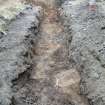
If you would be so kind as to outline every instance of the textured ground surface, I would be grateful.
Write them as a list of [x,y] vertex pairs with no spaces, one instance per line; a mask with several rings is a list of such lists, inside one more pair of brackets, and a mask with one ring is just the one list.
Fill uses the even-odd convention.
[[31,42],[35,40],[35,30],[37,33],[37,28],[39,23],[38,21],[37,14],[38,16],[38,11],[35,10],[37,9],[26,9],[17,17],[16,21],[13,22],[9,25],[8,30],[6,35],[1,35],[0,40],[0,105],[9,105],[10,103],[11,97],[13,96],[11,88],[12,84],[11,83],[12,80],[18,77],[18,73],[19,74],[25,71],[29,68],[30,68],[30,62],[31,64],[30,57],[30,53],[29,49],[32,47],[32,43]]
[[[81,83],[80,87],[81,89],[81,93],[87,96],[90,105],[104,105],[105,103],[105,83],[104,85],[105,79],[105,46],[105,6],[104,8],[105,3],[104,1],[102,2],[97,2],[97,9],[95,12],[89,11],[88,10],[88,4],[85,2],[77,0],[75,1],[69,1],[69,0],[63,5],[64,11],[64,12],[67,16],[69,19],[71,16],[71,22],[72,36],[72,40],[70,44],[70,61],[73,62],[73,60],[76,67],[77,67],[81,75]],[[66,10],[69,9],[69,11]]]
[[[58,8],[50,8],[49,5],[45,5],[47,6],[47,10],[46,8],[43,8],[44,12],[44,17],[40,25],[40,32],[38,33],[39,37],[38,42],[33,48],[34,52],[33,63],[32,70],[28,75],[27,73],[25,74],[20,75],[20,79],[16,80],[14,84],[14,88],[13,88],[15,93],[14,95],[13,104],[18,105],[88,105],[87,101],[84,97],[79,94],[80,92],[79,84],[80,82],[80,78],[79,74],[74,67],[73,69],[70,64],[69,64],[67,44],[67,39],[69,31],[65,23],[65,28],[63,25],[63,21],[62,23],[59,17],[59,15]],[[51,0],[51,4],[54,5],[52,2]],[[46,1],[42,1],[45,2],[46,4]]]
[[[35,47],[35,53],[33,60],[33,69],[27,83],[24,83],[24,86],[20,87],[22,86],[19,84],[14,87],[18,89],[19,89],[15,95],[15,104],[18,105],[62,105],[66,104],[67,105],[72,105],[72,103],[76,103],[78,101],[79,103],[83,103],[81,101],[81,96],[80,98],[78,94],[79,92],[79,81],[80,79],[79,75],[75,69],[74,70],[70,69],[67,63],[67,58],[66,39],[66,35],[64,35],[62,27],[61,27],[59,22],[56,22],[57,17],[58,18],[56,13],[57,11],[53,9],[52,11],[52,9],[47,12],[49,14],[48,15],[43,21],[41,25],[40,38],[38,41],[37,45]],[[77,97],[77,101],[74,100],[74,96],[76,99]],[[73,93],[69,94],[70,90]],[[66,97],[70,95],[72,96],[70,97]],[[77,76],[77,78],[73,78],[76,76]],[[74,85],[76,87],[73,89]],[[72,97],[73,99],[71,102]],[[69,76],[72,75],[72,77]]]
[[7,30],[7,25],[9,24],[11,20],[15,19],[16,17],[25,7],[20,1],[21,0],[0,0],[0,32],[4,32],[5,33],[6,28]]
[[[4,27],[5,23],[9,23],[6,31],[1,30],[0,37],[0,105],[104,105],[105,103],[105,83],[104,85],[105,79],[105,43],[105,6],[104,1],[97,1],[97,10],[94,12],[90,12],[88,9],[88,5],[87,1],[83,0],[36,0],[26,0],[27,3],[33,4],[33,6],[27,6],[25,10],[23,5],[17,0],[15,2],[11,0],[4,1],[0,0],[0,19],[4,21],[4,24],[0,25]],[[62,6],[59,5],[62,3]],[[24,0],[21,1],[24,2]]]

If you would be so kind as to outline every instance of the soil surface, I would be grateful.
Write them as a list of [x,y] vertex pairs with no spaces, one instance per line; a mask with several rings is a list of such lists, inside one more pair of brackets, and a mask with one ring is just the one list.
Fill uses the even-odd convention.
[[[59,9],[56,5],[52,4],[55,2],[53,0],[53,2],[49,0],[50,5],[52,5],[51,7],[48,5],[45,6],[48,8],[43,7],[41,4],[44,16],[42,21],[40,25],[40,29],[38,43],[33,47],[34,53],[33,60],[33,64],[31,72],[26,76],[20,76],[19,80],[17,80],[16,84],[14,87],[18,90],[15,94],[14,99],[14,105],[88,105],[86,99],[78,93],[80,93],[79,82],[80,84],[80,78],[79,74],[76,70],[75,68],[72,68],[69,62],[68,55],[67,40],[68,34],[66,31],[62,21],[60,21],[60,13]],[[46,3],[48,1],[44,0],[40,2]]]
[[105,105],[105,68],[105,1],[96,1],[96,10],[92,11],[89,9],[89,5],[87,0],[29,0],[16,0],[15,2],[12,0],[0,0],[0,105]]

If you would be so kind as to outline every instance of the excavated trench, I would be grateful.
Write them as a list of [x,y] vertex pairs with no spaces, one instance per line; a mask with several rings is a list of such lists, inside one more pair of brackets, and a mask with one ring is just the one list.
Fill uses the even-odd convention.
[[[80,94],[80,82],[81,78],[78,72],[74,66],[70,61],[69,63],[69,45],[72,39],[71,32],[70,24],[68,24],[68,20],[66,20],[66,16],[63,16],[65,15],[61,13],[61,7],[57,5],[57,3],[53,0],[40,0],[40,2],[36,1],[32,1],[33,7],[29,7],[28,6],[29,10],[27,8],[23,14],[22,12],[15,23],[14,21],[12,25],[8,28],[13,30],[7,33],[13,34],[20,35],[26,32],[27,33],[25,36],[25,41],[20,43],[28,49],[28,50],[23,51],[26,52],[22,54],[22,58],[24,55],[23,63],[18,65],[21,69],[21,65],[27,65],[27,67],[26,68],[22,67],[26,70],[22,70],[22,72],[17,73],[15,78],[11,78],[13,86],[10,85],[10,86],[12,90],[12,96],[11,94],[12,99],[10,98],[12,102],[11,105],[89,105],[86,97]],[[35,16],[35,13],[30,12],[36,10],[35,5],[35,4],[39,5],[41,17],[40,19],[38,14]],[[18,34],[13,32],[17,30],[18,32],[19,30]],[[4,104],[2,105],[9,105],[4,102]],[[13,49],[14,51],[17,49]],[[40,21],[40,23],[37,22]],[[20,45],[15,45],[18,46]]]
[[[0,105],[105,105],[105,43],[105,0],[97,1],[96,11],[90,11],[89,6],[87,0],[25,0],[28,2],[24,4],[24,0],[20,3],[14,2],[15,6],[12,6],[13,1],[5,2],[0,12],[1,13],[0,20],[4,24],[0,24],[1,28],[0,37]],[[7,3],[11,3],[10,4],[7,9]],[[27,5],[27,3],[31,3],[31,6]],[[7,26],[4,28],[3,28],[5,24]],[[14,11],[12,10],[17,9]]]
[[[79,86],[80,80],[80,76],[76,69],[71,66],[73,65],[69,63],[68,54],[69,49],[68,48],[68,37],[70,33],[70,28],[69,30],[67,24],[64,24],[64,21],[60,14],[59,9],[61,7],[56,7],[53,3],[51,7],[49,6],[46,8],[42,6],[42,8],[44,15],[42,22],[40,24],[40,30],[37,34],[38,38],[37,39],[37,43],[34,44],[31,50],[32,54],[32,64],[30,68],[26,71],[19,75],[19,77],[13,81],[13,86],[14,94],[12,100],[12,104],[10,105],[88,105],[87,99],[84,96],[80,95],[80,90]],[[27,54],[24,56],[28,56]],[[37,4],[40,5],[40,3]]]

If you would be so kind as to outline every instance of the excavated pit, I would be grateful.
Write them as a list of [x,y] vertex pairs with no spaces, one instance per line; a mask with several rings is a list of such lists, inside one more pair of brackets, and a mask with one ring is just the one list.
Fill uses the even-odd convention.
[[[51,2],[50,6],[51,4],[53,6],[49,7],[49,3],[48,6],[43,6],[40,1],[37,5],[42,6],[43,19],[40,25],[40,31],[37,33],[38,35],[37,43],[30,49],[32,52],[31,62],[32,64],[31,68],[28,68],[28,70],[19,75],[17,79],[13,81],[13,87],[12,87],[14,94],[12,100],[12,105],[88,105],[87,99],[82,95],[80,95],[80,76],[76,69],[76,68],[71,67],[73,66],[69,63],[69,59],[68,57],[69,51],[68,46],[69,48],[68,38],[73,38],[69,35],[71,33],[71,29],[69,28],[70,24],[67,24],[67,20],[63,20],[67,18],[63,17],[65,15],[61,15],[59,9],[60,11],[60,7],[56,6],[54,0],[52,0]],[[47,2],[50,3],[50,0]],[[52,4],[52,1],[53,1],[54,4]],[[42,1],[45,2],[46,4],[46,1]],[[70,43],[70,39],[69,40]]]
[[[74,0],[76,1],[66,0],[67,1],[61,0],[58,1],[54,0],[31,0],[33,1],[25,0],[29,3],[30,1],[32,6],[29,6],[17,16],[17,18],[11,22],[11,23],[8,27],[7,34],[5,35],[1,33],[0,44],[0,66],[2,69],[0,73],[0,105],[104,105],[104,83],[103,85],[104,77],[104,59],[101,58],[104,56],[98,56],[97,49],[94,50],[94,46],[99,45],[100,48],[100,43],[103,43],[102,37],[97,35],[100,33],[104,39],[104,14],[103,16],[104,11],[99,12],[104,6],[99,2],[98,6],[102,6],[102,8],[98,8],[97,14],[95,15],[89,14],[87,10],[88,6],[86,1]],[[101,74],[97,71],[99,67]],[[100,89],[100,83],[103,86]],[[97,27],[93,28],[94,24]],[[101,80],[99,75],[102,75]],[[90,33],[94,35],[92,37]],[[95,37],[98,40],[94,40]],[[97,85],[97,88],[93,87]],[[97,30],[95,33],[95,28]],[[87,51],[87,47],[89,48]],[[91,84],[95,84],[94,86]]]

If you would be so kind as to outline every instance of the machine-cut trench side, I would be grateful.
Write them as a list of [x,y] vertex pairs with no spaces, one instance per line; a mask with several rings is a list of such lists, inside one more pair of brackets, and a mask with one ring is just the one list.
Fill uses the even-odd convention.
[[60,22],[58,8],[47,7],[47,11],[44,7],[44,16],[45,16],[40,26],[40,33],[39,31],[40,36],[38,40],[38,42],[33,49],[34,52],[32,69],[30,72],[25,74],[23,73],[15,83],[13,88],[16,89],[13,100],[13,105],[88,105],[87,101],[84,97],[80,95],[80,90],[79,86],[80,80],[80,76],[78,72],[77,72],[75,68],[71,68],[69,63],[68,60],[68,51],[66,43],[67,41],[67,33],[65,33],[65,28],[64,28],[62,23]]

